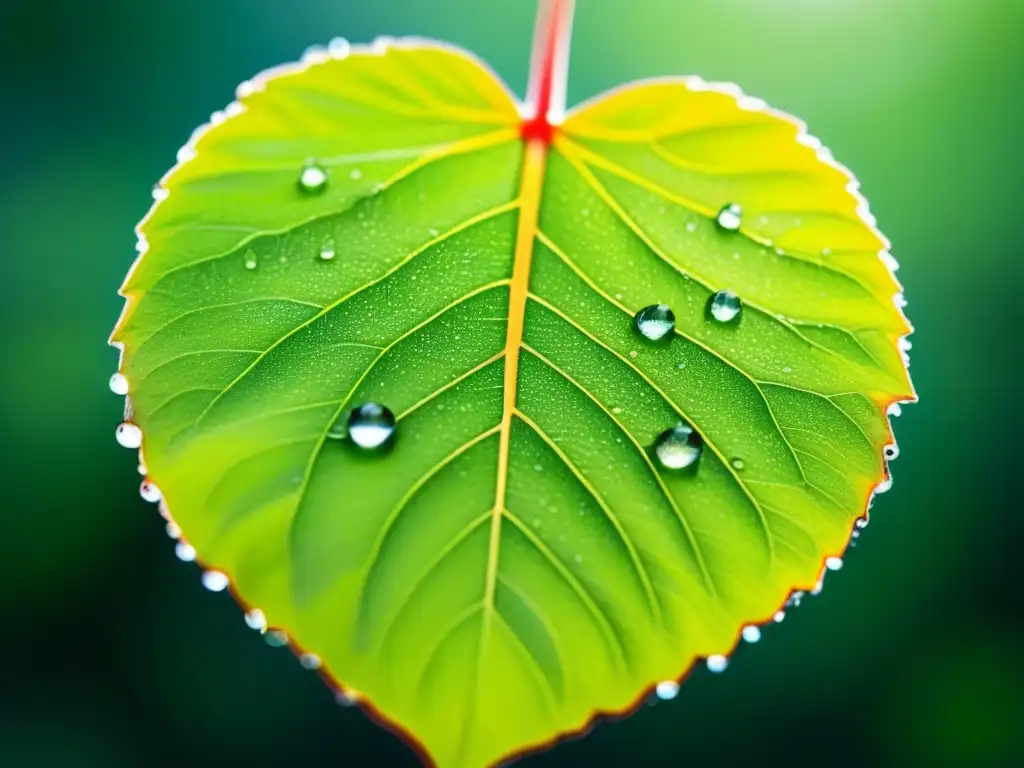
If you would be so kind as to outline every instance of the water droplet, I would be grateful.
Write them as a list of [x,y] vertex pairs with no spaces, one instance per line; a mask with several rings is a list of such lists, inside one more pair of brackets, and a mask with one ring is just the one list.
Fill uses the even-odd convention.
[[663,339],[675,330],[675,315],[666,304],[649,305],[642,309],[634,317],[636,328],[644,337],[653,341],[658,341]]
[[839,557],[832,556],[826,559],[825,563],[825,567],[829,570],[833,571],[837,571],[841,569],[843,565],[843,560]]
[[195,548],[185,542],[179,542],[175,547],[175,554],[182,562],[193,562],[196,558],[196,553]]
[[145,466],[141,461],[138,465],[137,470],[139,474],[144,476],[148,474],[147,468]]
[[347,420],[347,434],[351,441],[359,447],[365,449],[377,449],[383,447],[392,439],[395,432],[396,422],[394,415],[387,407],[371,402],[359,406],[351,411]]
[[703,441],[698,433],[689,426],[684,424],[680,424],[661,433],[655,441],[654,450],[657,459],[664,468],[672,470],[680,470],[688,468],[694,465],[700,457],[703,451]]
[[125,376],[122,373],[118,372],[112,375],[109,381],[109,388],[114,394],[123,396],[128,394],[128,382]]
[[202,576],[202,583],[205,588],[214,592],[220,592],[227,588],[229,581],[227,576],[223,573],[219,571],[212,570],[210,571],[205,571]]
[[688,221],[685,226],[686,232],[693,233],[697,228],[697,224],[693,221]]
[[133,449],[137,449],[141,446],[142,440],[142,430],[136,425],[129,422],[124,422],[116,428],[115,435],[118,443],[125,448]]
[[742,217],[742,209],[740,205],[736,203],[728,203],[720,209],[717,215],[716,220],[717,225],[723,230],[731,232],[735,232],[740,228]]
[[666,680],[657,684],[656,689],[656,694],[658,698],[664,701],[672,700],[678,695],[680,688],[679,682],[673,680]]
[[761,632],[760,628],[754,625],[748,625],[743,628],[742,635],[743,640],[749,643],[757,643],[761,638]]
[[679,362],[677,366],[679,368],[678,369],[682,370],[686,368],[686,362]]
[[358,699],[354,692],[350,692],[339,690],[335,694],[335,700],[339,705],[347,707],[357,705]]
[[358,180],[362,178],[363,174],[359,169],[353,169],[349,174],[350,179],[354,180]]
[[787,374],[792,373],[793,370],[791,366],[784,366],[782,370],[783,372]]
[[307,670],[314,670],[319,669],[322,663],[320,657],[315,654],[309,653],[304,653],[299,657],[299,661],[302,667]]
[[742,306],[741,301],[737,295],[732,290],[720,290],[713,295],[709,300],[708,305],[708,312],[711,318],[721,323],[730,323],[735,321],[740,317]]
[[887,410],[887,414],[894,417],[898,417],[902,415],[902,406],[898,403],[893,403],[888,406]]
[[181,538],[181,530],[179,526],[172,521],[168,521],[165,527],[165,531],[168,537],[175,541]]
[[335,244],[333,238],[327,238],[324,242],[319,251],[319,258],[322,260],[330,260],[334,258],[336,254],[335,251]]
[[286,633],[280,630],[275,629],[271,629],[264,632],[263,635],[264,640],[270,647],[285,647],[288,643],[288,638]]
[[858,518],[855,522],[855,526],[861,529],[865,528],[868,524],[868,519],[864,518]]
[[631,350],[629,353],[629,357],[632,359],[636,359],[638,356],[638,352],[635,350]]
[[245,613],[244,619],[247,626],[252,629],[261,631],[265,629],[267,625],[266,619],[264,613],[258,609],[253,609]]
[[140,494],[143,500],[148,502],[155,503],[161,501],[162,495],[159,489],[152,481],[147,478],[140,484]]
[[778,610],[774,615],[772,620],[776,623],[780,623],[784,620],[785,616],[785,612],[782,610]]
[[244,258],[244,265],[247,270],[254,270],[257,266],[257,253],[251,248],[246,251]]
[[896,459],[899,455],[899,450],[897,445],[893,444],[884,446],[884,456],[886,460],[892,460]]
[[730,462],[731,466],[738,471],[742,471],[745,467],[745,463],[743,459],[738,457],[734,457]]
[[301,171],[298,182],[300,190],[305,193],[312,194],[317,194],[322,192],[326,189],[328,182],[328,175],[326,170],[322,166],[315,162],[308,162]]
[[723,655],[712,655],[707,658],[706,662],[708,670],[714,673],[721,673],[728,667],[728,658]]

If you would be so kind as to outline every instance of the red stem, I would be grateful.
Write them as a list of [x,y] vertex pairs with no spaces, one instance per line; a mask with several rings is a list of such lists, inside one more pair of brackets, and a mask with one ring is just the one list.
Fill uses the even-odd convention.
[[568,60],[574,4],[574,0],[540,0],[537,13],[530,78],[527,94],[527,116],[521,126],[521,137],[527,141],[536,141],[549,144],[553,137],[556,125],[561,119],[565,104],[565,89],[568,70]]

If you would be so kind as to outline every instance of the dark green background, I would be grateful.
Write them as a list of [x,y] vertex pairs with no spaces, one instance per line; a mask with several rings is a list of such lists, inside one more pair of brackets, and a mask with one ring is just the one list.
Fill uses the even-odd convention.
[[[895,424],[903,456],[894,464],[895,488],[876,502],[871,525],[824,591],[736,655],[724,676],[697,670],[674,702],[652,706],[529,760],[524,765],[1021,765],[1022,700],[1021,429],[1018,401],[1022,310],[1021,178],[1024,171],[1024,4],[1018,0],[579,0],[569,103],[629,79],[686,72],[731,81],[800,117],[857,173],[901,264],[915,333],[912,371],[921,399]],[[112,439],[122,401],[105,388],[117,354],[104,343],[122,305],[114,292],[134,256],[133,226],[149,206],[151,188],[194,127],[231,100],[236,82],[338,35],[364,42],[381,33],[447,38],[482,55],[518,92],[525,84],[533,8],[531,0],[96,0],[0,0],[0,425],[3,481],[0,486],[0,766],[273,766],[414,765],[412,752],[354,708],[337,707],[329,691],[286,651],[267,648],[227,596],[202,590],[197,567],[178,563],[154,508],[139,499],[134,457]]]

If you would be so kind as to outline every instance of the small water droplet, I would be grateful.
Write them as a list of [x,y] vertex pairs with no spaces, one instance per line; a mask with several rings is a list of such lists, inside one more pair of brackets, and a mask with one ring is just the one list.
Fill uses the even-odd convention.
[[[348,416],[346,428],[349,439],[360,448],[371,450],[381,448],[391,441],[395,432],[396,422],[394,414],[386,407],[377,403],[370,402],[353,409]],[[333,427],[328,436],[334,436],[335,429]]]
[[782,370],[783,372],[787,374],[792,373],[793,370],[791,366],[784,366]]
[[741,299],[732,290],[719,290],[708,301],[708,313],[713,320],[722,323],[732,323],[740,318],[742,307]]
[[261,631],[265,629],[267,625],[266,619],[264,613],[258,609],[252,609],[245,614],[245,622],[248,627],[252,629]]
[[831,255],[833,249],[826,247],[824,249],[823,247],[821,252],[823,256],[827,256]]
[[731,232],[737,231],[741,227],[742,213],[742,209],[740,205],[736,203],[728,203],[720,209],[717,215],[716,220],[717,225],[723,230]]
[[825,567],[829,570],[833,571],[837,571],[841,569],[843,565],[843,560],[839,557],[832,556],[826,559],[825,563]]
[[311,653],[303,653],[299,658],[300,663],[303,668],[307,670],[314,670],[319,669],[322,663],[320,658],[318,655]]
[[637,312],[634,319],[636,328],[644,337],[653,341],[660,341],[673,332],[675,328],[675,316],[670,307],[664,304],[649,305]]
[[864,518],[858,518],[855,522],[855,526],[861,529],[865,528],[868,524],[868,519]]
[[723,655],[712,655],[707,658],[706,662],[708,670],[714,673],[719,673],[724,672],[728,665],[728,658]]
[[358,180],[362,178],[363,175],[360,169],[352,169],[349,174],[350,179],[354,180]]
[[192,546],[185,542],[179,542],[175,547],[175,554],[182,562],[193,562],[196,558],[196,551]]
[[897,445],[893,444],[884,446],[884,456],[886,460],[893,460],[897,458],[899,454],[899,450]]
[[686,365],[686,362],[679,362],[677,366],[679,370],[685,369]]
[[228,577],[223,572],[213,570],[202,573],[202,583],[205,588],[211,591],[218,592],[225,590],[229,583]]
[[118,372],[112,375],[109,381],[109,388],[114,394],[123,396],[128,394],[128,382],[126,377],[122,373]]
[[745,467],[745,463],[743,459],[738,457],[734,457],[730,462],[731,466],[738,471],[742,471]]
[[631,350],[629,353],[629,357],[632,359],[636,359],[638,356],[638,352],[635,350]]
[[780,623],[784,620],[785,616],[785,612],[782,610],[778,610],[774,615],[772,620],[776,623]]
[[902,406],[898,403],[891,403],[887,409],[887,413],[889,416],[898,417],[902,415]]
[[673,680],[666,680],[657,684],[656,689],[656,694],[658,698],[664,701],[672,700],[678,695],[680,688],[679,682]]
[[168,537],[175,541],[181,538],[181,530],[179,526],[172,521],[168,521],[165,527],[165,531]]
[[321,260],[332,260],[335,256],[335,244],[333,238],[328,237],[321,246],[318,255]]
[[339,705],[347,707],[353,706],[358,703],[358,698],[354,693],[340,690],[335,693],[335,700]]
[[623,410],[621,407],[616,406],[612,408],[612,413],[616,415],[621,414]]
[[685,226],[686,232],[693,233],[697,228],[697,224],[693,221],[688,221]]
[[159,489],[152,481],[148,479],[143,480],[140,486],[140,495],[143,500],[152,503],[160,502],[162,495]]
[[257,254],[251,247],[245,252],[244,259],[244,265],[247,270],[254,270],[257,266]]
[[575,554],[573,560],[574,558],[574,562],[578,563],[582,563],[584,558],[581,554]]
[[301,170],[298,182],[299,187],[302,192],[310,194],[317,194],[322,192],[326,189],[328,182],[328,173],[320,164],[310,161]]
[[654,446],[654,451],[657,458],[662,467],[672,470],[680,470],[688,468],[694,465],[700,457],[703,451],[703,441],[698,433],[689,426],[684,424],[680,424],[661,433],[656,440]]
[[743,640],[749,643],[757,643],[761,638],[761,632],[760,628],[754,625],[748,625],[743,628],[742,635]]
[[129,422],[124,422],[116,428],[115,435],[118,443],[125,448],[134,449],[138,449],[142,443],[142,430],[136,425]]
[[271,647],[283,647],[288,645],[288,638],[286,633],[277,629],[271,629],[263,632],[264,641]]

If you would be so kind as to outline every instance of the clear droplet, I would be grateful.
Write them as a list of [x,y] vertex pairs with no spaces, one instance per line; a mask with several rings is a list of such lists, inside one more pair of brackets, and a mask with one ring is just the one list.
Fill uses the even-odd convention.
[[703,451],[703,441],[698,433],[686,424],[680,424],[660,434],[654,443],[654,452],[659,462],[664,468],[672,470],[680,470],[688,468],[694,465],[700,457]]
[[125,448],[133,449],[137,449],[141,446],[142,440],[142,430],[136,425],[129,422],[124,422],[116,428],[115,435],[118,443]]
[[785,612],[782,610],[778,610],[774,615],[772,620],[776,623],[780,623],[784,620],[785,616]]
[[335,700],[339,705],[347,707],[353,706],[358,703],[358,698],[355,693],[342,690],[338,690],[335,694]]
[[266,619],[264,613],[258,609],[253,609],[245,613],[245,622],[248,627],[252,629],[261,631],[265,629],[267,625]]
[[286,633],[280,630],[274,629],[264,631],[263,636],[264,640],[270,647],[283,647],[288,645],[288,638]]
[[331,260],[336,256],[334,239],[329,237],[324,242],[320,248],[319,253],[319,258],[322,260]]
[[354,180],[358,180],[362,178],[362,174],[361,170],[357,169],[352,169],[349,174],[350,179]]
[[182,562],[193,562],[196,558],[196,551],[193,547],[185,542],[179,542],[175,547],[175,554]]
[[825,563],[826,569],[833,571],[837,571],[841,569],[843,565],[843,560],[839,557],[832,556],[826,559]]
[[692,221],[688,221],[685,227],[686,231],[690,233],[694,232],[696,230],[697,226],[696,222]]
[[723,655],[712,655],[707,658],[706,662],[708,670],[714,673],[721,673],[728,667],[728,658]]
[[322,166],[315,162],[308,162],[301,171],[298,182],[300,190],[309,194],[317,194],[322,192],[326,189],[328,182],[328,175],[326,170]]
[[320,657],[315,654],[309,653],[304,653],[299,658],[300,663],[303,668],[309,670],[314,670],[319,669],[322,663]]
[[664,701],[672,700],[678,695],[680,688],[679,682],[672,680],[667,680],[658,683],[655,690],[658,698]]
[[736,203],[728,203],[720,209],[717,215],[716,220],[717,225],[723,230],[731,232],[737,231],[740,228],[742,219],[742,209],[740,205]]
[[140,486],[140,495],[144,501],[155,503],[161,501],[162,495],[159,489],[152,481],[148,479],[143,480]]
[[855,521],[855,526],[860,529],[865,528],[868,524],[868,518],[860,518]]
[[251,248],[246,251],[244,258],[244,265],[247,270],[254,270],[257,266],[257,253]]
[[897,445],[893,444],[885,446],[884,451],[884,456],[886,460],[893,460],[897,458],[899,454],[899,450]]
[[213,570],[202,573],[202,583],[205,588],[216,593],[222,591],[230,584],[228,578],[223,572]]
[[182,533],[180,527],[172,521],[168,521],[165,527],[165,531],[168,537],[174,540],[180,539]]
[[888,406],[887,410],[887,414],[891,416],[898,417],[902,415],[902,406],[898,403],[893,403]]
[[737,471],[742,471],[745,467],[745,463],[743,459],[738,457],[733,457],[730,462],[731,466]]
[[675,328],[675,315],[666,304],[649,305],[635,314],[635,325],[637,329],[644,337],[653,341],[660,341],[673,332]]
[[350,412],[347,422],[347,433],[349,438],[358,447],[369,450],[381,448],[391,440],[395,432],[396,422],[394,415],[387,407],[371,402],[359,406]]
[[118,372],[112,375],[109,381],[109,388],[114,394],[123,396],[128,394],[128,382],[126,377],[122,373]]
[[761,638],[761,632],[760,628],[754,625],[748,625],[743,628],[742,635],[743,640],[749,643],[757,643]]
[[742,304],[740,298],[732,290],[719,290],[708,301],[708,312],[711,318],[720,323],[730,323],[735,321],[741,316]]

